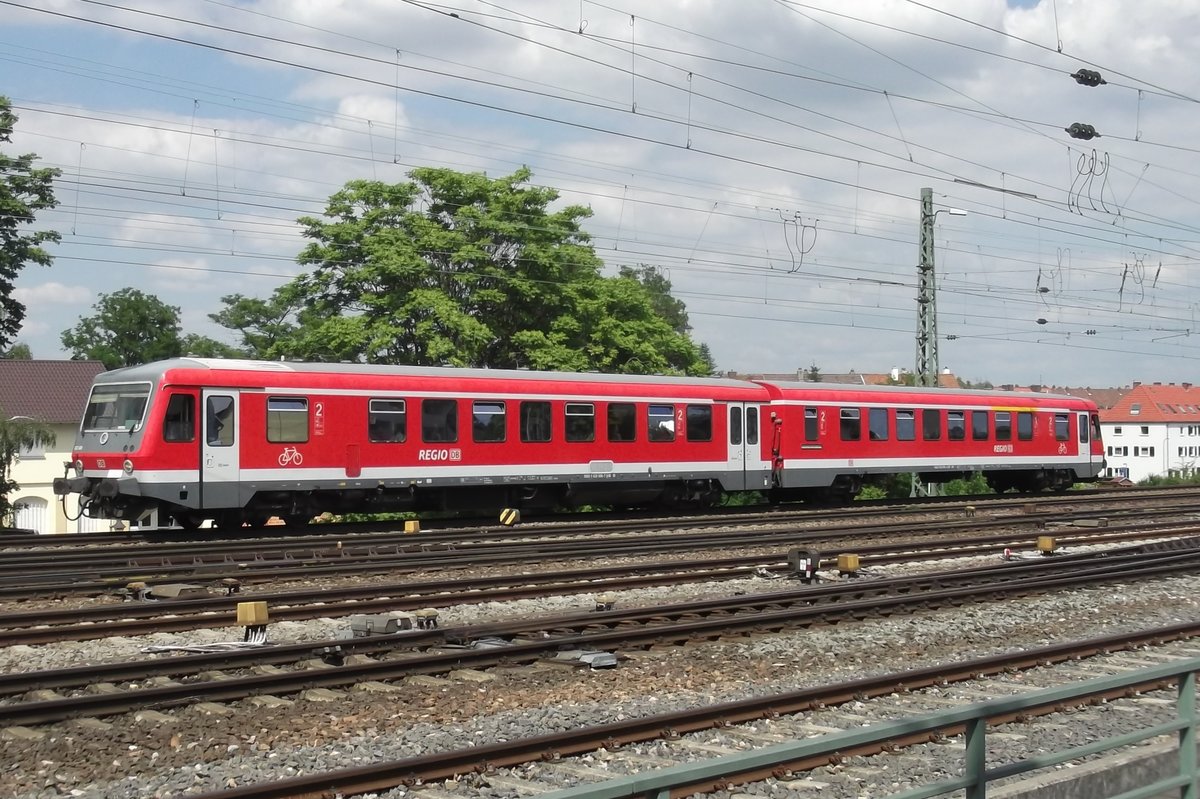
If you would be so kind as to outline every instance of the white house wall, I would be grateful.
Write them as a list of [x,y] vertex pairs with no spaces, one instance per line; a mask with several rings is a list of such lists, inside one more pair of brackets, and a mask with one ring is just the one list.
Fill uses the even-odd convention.
[[1153,476],[1164,476],[1195,473],[1200,463],[1200,424],[1158,423],[1136,423],[1101,423],[1106,456],[1105,477],[1126,477],[1136,483]]

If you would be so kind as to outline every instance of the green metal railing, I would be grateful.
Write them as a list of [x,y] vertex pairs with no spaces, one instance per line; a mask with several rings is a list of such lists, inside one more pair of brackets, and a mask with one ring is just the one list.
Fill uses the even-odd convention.
[[[1177,733],[1179,744],[1178,773],[1108,799],[1150,799],[1172,789],[1179,789],[1179,799],[1200,799],[1197,783],[1196,674],[1200,669],[1199,658],[1033,692],[1017,697],[994,700],[906,720],[885,723],[699,762],[681,765],[609,781],[543,794],[538,799],[624,799],[629,796],[669,799],[672,789],[712,782],[737,781],[738,775],[759,774],[795,763],[916,736],[941,734],[965,728],[964,774],[879,799],[931,799],[963,790],[967,799],[986,799],[988,783],[1140,743],[1159,736]],[[1174,683],[1178,689],[1175,720],[1083,745],[988,769],[986,763],[986,735],[989,718],[1010,718],[1038,708],[1085,703],[1088,698]]]

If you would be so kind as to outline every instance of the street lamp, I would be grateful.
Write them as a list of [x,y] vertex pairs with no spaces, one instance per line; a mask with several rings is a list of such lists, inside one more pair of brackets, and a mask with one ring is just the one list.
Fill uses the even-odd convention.
[[934,223],[938,214],[944,212],[956,216],[966,216],[967,211],[956,208],[933,209],[932,189],[924,187],[921,191],[921,204],[917,301],[918,311],[918,322],[916,338],[916,358],[915,383],[919,386],[936,386],[939,372],[937,342],[936,285],[934,263]]

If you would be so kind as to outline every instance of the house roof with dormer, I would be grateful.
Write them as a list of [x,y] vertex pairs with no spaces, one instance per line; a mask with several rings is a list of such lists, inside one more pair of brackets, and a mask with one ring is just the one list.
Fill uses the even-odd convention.
[[1200,424],[1200,388],[1190,383],[1147,384],[1135,383],[1112,408],[1101,409],[1101,421],[1107,423],[1150,424],[1159,423]]

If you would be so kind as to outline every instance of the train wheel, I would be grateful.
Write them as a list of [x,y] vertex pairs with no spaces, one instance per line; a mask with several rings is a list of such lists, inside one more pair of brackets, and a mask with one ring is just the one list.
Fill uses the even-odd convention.
[[193,530],[198,529],[205,520],[204,516],[198,513],[181,513],[173,516],[175,523],[185,530]]

